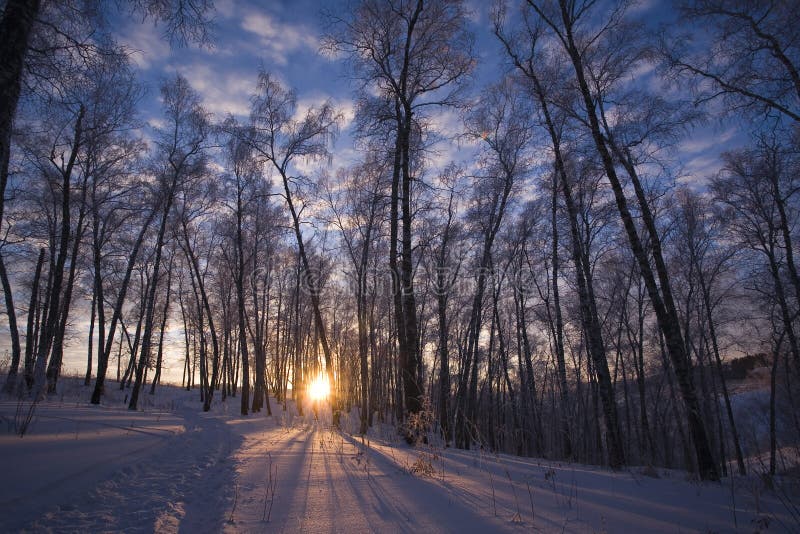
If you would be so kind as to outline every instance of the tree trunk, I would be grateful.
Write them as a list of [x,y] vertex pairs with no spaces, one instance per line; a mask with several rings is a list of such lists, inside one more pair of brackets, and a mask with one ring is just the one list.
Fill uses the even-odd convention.
[[[112,348],[116,333],[116,327],[120,320],[130,281],[138,254],[149,226],[156,214],[156,209],[152,209],[148,215],[141,228],[129,257],[125,273],[112,314],[108,332],[102,352],[98,358],[97,378],[90,402],[95,405],[99,404],[103,393],[106,374]],[[95,284],[103,284],[99,276],[99,250],[95,252]]]
[[543,111],[554,148],[556,172],[560,177],[560,181],[570,223],[572,246],[572,259],[574,263],[581,314],[581,320],[587,341],[587,349],[596,371],[604,418],[607,429],[606,437],[609,455],[609,465],[613,468],[620,468],[625,462],[619,429],[615,397],[611,383],[605,347],[591,280],[588,252],[582,245],[578,223],[578,210],[572,192],[572,187],[566,172],[566,168],[561,149],[560,138],[550,115],[548,104],[538,78],[533,77],[538,98]]
[[162,365],[164,337],[165,331],[168,318],[171,292],[171,286],[173,274],[173,270],[174,250],[170,258],[170,262],[167,273],[167,286],[165,292],[165,296],[159,333],[159,338],[156,362],[155,367],[155,372],[149,394],[154,395],[156,386],[160,383]]
[[[300,227],[299,217],[294,206],[288,181],[288,177],[283,169],[280,169],[286,199],[293,222],[294,231],[303,268],[303,273],[310,295],[315,326],[318,332],[320,343],[322,347],[326,366],[326,370],[332,394],[335,390],[332,354],[329,346],[324,323],[321,311],[318,281],[314,276],[308,260]],[[331,404],[333,415],[333,424],[338,428],[340,416],[335,395],[332,395]]]
[[571,59],[594,141],[605,171],[613,190],[617,207],[633,252],[638,262],[656,313],[658,324],[663,333],[670,358],[676,374],[685,406],[697,457],[699,473],[703,480],[719,480],[719,474],[710,447],[707,431],[701,415],[698,399],[690,377],[684,345],[669,283],[669,279],[660,250],[660,239],[655,229],[647,203],[640,197],[636,180],[632,175],[643,218],[653,245],[653,255],[661,285],[659,290],[627,204],[627,200],[606,141],[602,134],[595,104],[585,76],[583,61],[580,50],[574,41],[571,16],[565,0],[560,0],[561,14],[566,35],[564,46]]
[[563,452],[563,457],[569,460],[572,456],[572,450],[568,417],[569,403],[569,394],[566,377],[563,332],[563,320],[560,300],[559,287],[559,238],[557,220],[557,212],[558,172],[553,173],[553,184],[551,214],[552,236],[552,280],[553,302],[555,317],[555,343],[557,368],[561,401],[562,405],[561,411],[561,428]]
[[242,228],[242,192],[241,187],[237,187],[237,210],[236,214],[237,224],[236,242],[237,252],[237,269],[235,280],[237,295],[237,314],[239,333],[239,349],[241,356],[241,362],[243,373],[243,379],[241,391],[240,410],[241,415],[248,415],[250,391],[249,376],[249,357],[247,341],[247,332],[245,310],[244,283],[244,262]]
[[61,296],[65,266],[67,258],[70,238],[70,193],[72,173],[82,141],[82,123],[85,112],[85,108],[81,105],[76,119],[70,156],[65,167],[59,169],[62,179],[61,230],[59,242],[59,248],[51,274],[53,283],[49,285],[49,293],[46,298],[46,321],[41,331],[37,358],[34,371],[37,390],[35,394],[38,397],[42,395],[45,384],[47,361],[59,326],[58,322],[61,310]]
[[778,365],[780,357],[780,352],[784,333],[781,333],[774,346],[770,377],[769,425],[769,438],[770,448],[769,471],[769,476],[775,476],[776,472],[776,456],[777,448],[776,425],[776,378]]
[[[18,330],[16,312],[13,300],[13,293],[11,288],[2,254],[0,254],[0,280],[2,283],[9,326],[12,348],[11,360],[4,388],[5,392],[10,393],[14,391],[16,385],[21,356],[21,349]],[[1,196],[3,191],[0,191]]]
[[184,242],[184,251],[190,264],[190,268],[194,275],[200,295],[200,303],[204,309],[207,316],[208,324],[212,342],[212,366],[210,379],[204,400],[203,411],[209,411],[213,396],[213,392],[217,385],[219,370],[219,346],[217,334],[203,277],[199,266],[199,262],[191,246],[188,233],[187,221],[182,218],[182,223]]
[[440,364],[439,387],[439,420],[446,447],[452,441],[452,431],[450,423],[450,395],[451,385],[449,361],[449,327],[447,317],[447,309],[449,297],[449,293],[452,283],[458,272],[453,273],[452,278],[446,279],[446,267],[453,215],[454,190],[451,190],[448,202],[447,213],[447,220],[444,228],[436,265],[436,285]]
[[156,296],[163,247],[168,219],[174,198],[174,192],[178,176],[173,176],[171,185],[163,200],[164,204],[161,215],[161,219],[155,247],[155,256],[149,289],[146,298],[146,307],[144,311],[144,326],[139,361],[136,367],[135,380],[128,406],[128,410],[137,410],[138,398],[144,374],[144,370],[148,363],[151,348]]
[[42,269],[44,261],[45,249],[41,248],[39,254],[33,280],[27,320],[25,360],[24,365],[24,372],[26,385],[29,391],[33,387],[34,383],[34,358],[37,353],[36,348],[36,341],[37,337],[36,326],[38,316],[39,304],[39,287]]
[[405,339],[404,347],[406,356],[400,356],[403,362],[402,373],[405,409],[409,415],[419,413],[422,408],[422,388],[418,381],[418,376],[421,364],[419,341],[418,322],[413,276],[412,247],[412,224],[410,158],[411,106],[406,106],[404,112],[404,126],[401,140],[402,162],[402,232],[401,245],[402,249],[400,266],[401,272],[401,281],[402,303]]
[[72,248],[69,272],[59,315],[59,322],[53,344],[53,351],[47,371],[48,387],[48,393],[54,393],[56,389],[56,384],[61,371],[63,356],[63,346],[74,286],[79,252],[84,230],[84,222],[86,210],[86,196],[87,188],[86,180],[84,180],[81,196],[81,201],[78,219],[72,241]]
[[8,0],[5,4],[2,19],[0,23],[0,224],[3,220],[5,192],[8,180],[13,124],[20,95],[25,59],[29,46],[30,36],[40,8],[40,0]]
[[[400,182],[401,178],[402,144],[401,139],[402,117],[399,101],[395,100],[395,115],[398,132],[396,136],[394,149],[390,205],[389,269],[391,277],[398,360],[398,365],[404,369],[407,365],[406,361],[407,351],[406,347],[405,318],[403,311],[403,305],[401,275],[398,266],[398,235]],[[401,402],[397,407],[401,417],[403,413],[403,405]],[[397,386],[403,387],[402,383]]]
[[92,296],[90,310],[90,323],[88,339],[87,358],[87,368],[84,380],[84,386],[89,386],[91,382],[91,378],[93,363],[94,337],[95,323],[97,312],[96,306],[97,302],[97,296],[96,285],[93,286]]
[[[725,378],[717,340],[716,328],[714,324],[710,295],[709,290],[702,274],[703,273],[699,273],[704,306],[706,311],[710,338],[715,359],[718,374],[721,384],[728,420],[731,430],[736,455],[739,474],[743,476],[747,474],[735,419]],[[720,436],[721,441],[724,438]]]

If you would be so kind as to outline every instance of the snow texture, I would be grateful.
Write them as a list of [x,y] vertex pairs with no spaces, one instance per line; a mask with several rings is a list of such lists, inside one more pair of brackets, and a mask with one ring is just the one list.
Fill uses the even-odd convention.
[[796,499],[789,481],[767,490],[759,477],[724,479],[722,483],[699,483],[682,472],[640,468],[617,471],[474,451],[444,449],[439,445],[406,446],[390,427],[377,426],[366,438],[331,429],[328,417],[298,416],[291,401],[285,411],[274,403],[275,415],[238,416],[238,398],[216,403],[210,413],[201,413],[198,393],[163,386],[154,398],[143,394],[144,411],[126,411],[122,397],[106,401],[101,407],[87,404],[88,393],[76,387],[72,393],[34,405],[30,425],[22,438],[17,432],[32,407],[29,401],[0,401],[0,532],[417,532],[797,532]]

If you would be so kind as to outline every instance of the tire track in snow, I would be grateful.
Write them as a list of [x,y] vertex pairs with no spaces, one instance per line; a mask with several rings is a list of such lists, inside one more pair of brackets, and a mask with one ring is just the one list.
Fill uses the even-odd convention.
[[[224,532],[245,532],[262,531],[266,529],[274,530],[290,501],[288,497],[308,473],[304,468],[304,459],[313,446],[312,430],[307,427],[277,428],[263,429],[265,421],[256,419],[248,422],[251,427],[240,451],[236,454],[237,470],[235,483],[238,489],[238,496],[235,508],[231,508],[229,514],[234,520],[225,524]],[[274,495],[270,496],[267,491],[268,471],[271,467],[277,471],[277,483]],[[273,509],[270,522],[264,521],[265,509],[269,505],[268,498],[272,498]]]
[[[234,522],[226,524],[224,532],[410,532],[478,532],[519,531],[518,525],[489,517],[464,502],[460,502],[441,486],[427,479],[409,474],[402,466],[370,450],[364,452],[359,444],[338,432],[324,429],[316,422],[301,429],[286,431],[280,428],[251,428],[243,451],[238,455],[237,478],[243,497],[236,509]],[[269,457],[277,467],[278,478],[271,521],[262,520]]]
[[49,511],[24,530],[32,532],[91,532],[102,531],[149,532],[208,532],[221,531],[232,490],[233,466],[230,461],[231,452],[239,447],[240,441],[220,418],[187,409],[181,412],[186,421],[187,431],[169,439],[152,453],[123,468],[93,489],[69,503]]

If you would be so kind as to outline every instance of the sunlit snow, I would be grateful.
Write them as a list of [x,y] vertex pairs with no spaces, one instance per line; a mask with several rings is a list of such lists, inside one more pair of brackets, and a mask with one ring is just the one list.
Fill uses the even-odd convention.
[[[341,432],[330,427],[330,407],[320,407],[318,420],[309,409],[301,417],[290,400],[285,411],[273,398],[273,415],[238,416],[239,398],[216,403],[210,413],[201,413],[198,393],[164,385],[154,396],[142,395],[143,412],[123,409],[125,392],[111,382],[105,406],[89,406],[88,391],[65,378],[61,387],[67,390],[35,406],[6,397],[0,405],[3,429],[0,439],[0,532],[66,532],[532,532],[753,532],[768,525],[770,533],[796,530],[787,501],[763,487],[758,477],[726,479],[720,484],[694,482],[683,472],[635,467],[616,472],[594,467],[493,454],[485,451],[444,449],[433,434],[428,444],[409,448],[390,426],[376,425],[365,438],[352,434],[358,427],[357,412],[343,417]],[[30,425],[23,438],[14,432],[30,412]]]

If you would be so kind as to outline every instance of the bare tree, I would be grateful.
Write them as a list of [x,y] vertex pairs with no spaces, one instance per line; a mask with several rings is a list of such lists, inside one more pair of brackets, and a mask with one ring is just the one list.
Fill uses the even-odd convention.
[[774,145],[762,143],[755,148],[730,152],[725,155],[726,164],[722,172],[713,180],[712,185],[716,199],[726,207],[730,228],[741,244],[763,255],[774,286],[774,298],[777,303],[783,330],[796,366],[800,370],[800,344],[796,330],[797,301],[792,300],[786,288],[786,273],[790,249],[784,248],[781,213],[778,206],[781,198],[774,195],[773,180],[783,180],[787,154]]
[[[391,124],[392,174],[389,267],[393,277],[394,302],[405,412],[418,413],[422,406],[422,387],[418,382],[421,366],[418,317],[413,277],[412,242],[412,185],[423,163],[413,148],[419,142],[414,138],[421,135],[420,122],[428,108],[457,104],[461,87],[473,65],[472,37],[466,30],[465,12],[461,2],[430,1],[403,2],[366,0],[356,6],[351,16],[346,19],[334,14],[329,16],[339,32],[326,38],[330,49],[346,53],[352,63],[357,77],[363,81],[364,100],[373,102],[368,107],[378,112],[370,118],[376,123]],[[366,90],[371,87],[379,89],[378,99],[368,97]],[[403,220],[398,231],[398,214]],[[401,252],[396,248],[400,237]]]
[[[290,213],[299,253],[303,268],[303,278],[311,299],[315,323],[323,350],[328,378],[333,391],[334,385],[334,375],[332,355],[321,310],[319,273],[312,269],[306,249],[301,224],[301,210],[296,205],[296,194],[293,194],[303,177],[294,175],[296,171],[295,162],[297,158],[320,158],[328,155],[327,145],[336,130],[339,117],[329,103],[308,110],[300,121],[293,118],[297,107],[296,93],[285,88],[267,72],[262,71],[259,75],[257,93],[253,100],[249,125],[241,131],[243,141],[275,172],[279,175],[283,186],[284,198]],[[338,424],[338,409],[335,398],[332,404],[335,423]]]
[[[150,285],[146,299],[147,303],[144,313],[144,323],[141,348],[128,408],[134,411],[137,407],[139,391],[142,385],[145,368],[148,364],[151,353],[156,294],[167,227],[176,197],[180,189],[186,186],[187,182],[205,173],[206,163],[205,151],[208,143],[209,127],[207,115],[199,103],[199,98],[184,78],[179,75],[161,85],[164,108],[168,126],[156,132],[155,161],[155,198],[159,220]],[[203,406],[207,411],[210,400]]]
[[[72,282],[74,278],[75,253],[83,231],[83,203],[77,226],[73,226],[73,207],[72,196],[75,178],[80,177],[79,155],[82,151],[85,140],[84,120],[86,116],[85,100],[79,98],[64,105],[54,101],[49,109],[57,117],[60,111],[60,126],[70,132],[62,137],[60,128],[43,134],[28,144],[30,153],[50,192],[49,198],[54,208],[54,214],[49,224],[50,260],[43,312],[42,326],[40,330],[34,372],[36,383],[36,396],[43,394],[46,369],[48,370],[48,389],[55,387],[54,368],[60,368],[61,345],[63,341],[62,320],[69,311]],[[65,282],[65,271],[70,255],[70,244],[74,244],[70,272]],[[48,368],[48,362],[52,358],[52,366]]]
[[349,169],[350,178],[340,177],[345,187],[337,194],[328,187],[326,193],[327,201],[332,213],[332,221],[339,230],[345,251],[352,265],[355,282],[356,312],[358,327],[359,369],[360,375],[360,434],[366,434],[369,417],[369,357],[368,320],[368,271],[376,239],[379,235],[382,212],[384,211],[386,182],[382,179],[386,170],[380,160],[371,160]]
[[[8,168],[11,151],[11,136],[26,69],[31,76],[41,78],[47,86],[58,83],[59,74],[67,63],[58,59],[74,50],[78,58],[89,56],[95,45],[90,37],[95,34],[103,17],[99,15],[106,6],[97,0],[86,2],[67,0],[60,2],[44,2],[40,0],[10,0],[5,4],[0,21],[0,222],[3,218],[4,196],[8,178]],[[189,40],[207,41],[213,3],[209,0],[138,0],[130,4],[130,14],[138,16],[141,12],[166,26],[165,36],[173,42],[185,43]]]
[[214,284],[210,272],[212,262],[206,260],[201,266],[201,258],[210,258],[217,245],[216,236],[207,231],[208,218],[216,206],[217,192],[215,177],[206,175],[201,168],[198,173],[191,177],[193,186],[180,188],[176,193],[175,208],[175,221],[178,227],[174,234],[185,257],[190,276],[190,280],[195,293],[198,315],[207,323],[207,329],[200,331],[201,341],[205,336],[205,330],[211,335],[211,373],[204,361],[201,367],[201,393],[204,411],[209,411],[213,396],[218,384],[220,360],[220,347],[218,329],[211,303],[212,297],[210,285]]
[[[687,354],[668,274],[661,250],[660,239],[649,204],[641,187],[635,166],[629,157],[620,158],[620,146],[608,137],[603,129],[602,100],[614,80],[620,78],[620,70],[635,64],[641,56],[634,44],[634,30],[625,17],[627,2],[617,3],[602,24],[588,22],[594,7],[592,2],[542,1],[529,0],[528,4],[538,18],[545,23],[570,61],[580,97],[582,119],[587,126],[606,175],[610,183],[624,229],[646,285],[681,391],[694,444],[700,476],[704,479],[717,480],[719,475],[711,450],[707,429],[703,421],[696,393],[689,375]],[[650,259],[638,233],[616,164],[615,159],[621,162],[636,192],[636,200],[650,243]],[[651,257],[655,265],[655,273],[650,263]]]
[[236,218],[235,243],[236,250],[234,278],[236,287],[237,307],[237,314],[239,350],[241,354],[242,370],[241,406],[240,411],[242,415],[247,415],[249,411],[250,385],[250,359],[248,350],[246,308],[244,285],[246,269],[244,250],[244,229],[245,205],[249,199],[249,188],[257,171],[247,145],[239,141],[236,137],[232,136],[227,145],[227,157],[231,168],[235,189],[235,202],[233,209]]
[[466,426],[473,424],[477,417],[477,389],[479,361],[478,339],[483,328],[482,317],[487,279],[489,273],[494,241],[501,226],[513,190],[528,174],[531,165],[528,150],[532,134],[532,125],[527,121],[530,114],[526,100],[514,91],[510,80],[505,80],[487,91],[487,98],[468,116],[467,131],[472,138],[482,141],[481,174],[476,178],[473,216],[481,241],[475,266],[476,286],[471,309],[466,351],[464,355],[458,390],[458,406],[456,423],[456,445],[463,448],[469,448],[469,432]]
[[[523,77],[524,87],[530,91],[540,113],[541,121],[549,137],[552,149],[554,168],[552,192],[552,228],[553,232],[552,255],[554,313],[553,329],[562,400],[565,407],[569,405],[569,393],[567,388],[561,312],[558,284],[558,243],[556,219],[557,203],[557,191],[562,193],[569,221],[572,260],[575,267],[576,284],[580,305],[582,327],[585,332],[589,351],[600,382],[611,467],[620,467],[624,461],[615,400],[592,277],[590,257],[580,227],[579,200],[573,192],[576,170],[570,163],[568,143],[565,139],[566,117],[560,106],[569,99],[562,95],[569,92],[563,80],[565,74],[558,64],[558,59],[547,55],[542,44],[545,26],[542,21],[525,17],[522,29],[509,35],[504,28],[506,13],[501,9],[494,13],[494,32],[503,44],[513,64]],[[561,421],[566,455],[570,455],[569,431],[566,420]]]
[[445,442],[448,446],[453,438],[451,389],[452,377],[450,366],[450,342],[452,317],[447,316],[451,295],[464,263],[464,256],[456,253],[455,246],[464,234],[463,224],[459,219],[459,199],[463,192],[464,170],[452,164],[446,167],[439,177],[442,198],[441,203],[441,219],[429,222],[439,236],[431,246],[434,256],[435,279],[433,286],[437,301],[438,339],[438,355],[440,360],[439,383],[439,422]]
[[[676,77],[690,80],[698,103],[704,103],[721,97],[733,112],[743,108],[760,113],[776,113],[794,122],[800,122],[800,46],[798,42],[799,14],[792,2],[742,2],[734,0],[688,0],[680,3],[681,17],[675,27],[677,33],[661,45],[661,53],[667,66]],[[700,45],[688,34],[687,26],[701,28],[703,37],[711,41]]]
[[[680,214],[678,218],[679,237],[682,248],[689,247],[690,272],[696,279],[699,286],[703,313],[721,388],[740,476],[746,474],[746,469],[740,439],[723,368],[715,315],[722,295],[715,294],[714,289],[718,286],[734,255],[735,249],[722,246],[719,241],[723,239],[721,222],[714,216],[711,208],[701,196],[688,190],[681,190],[678,196]],[[721,458],[724,467],[724,454]],[[722,443],[724,436],[719,436]]]

